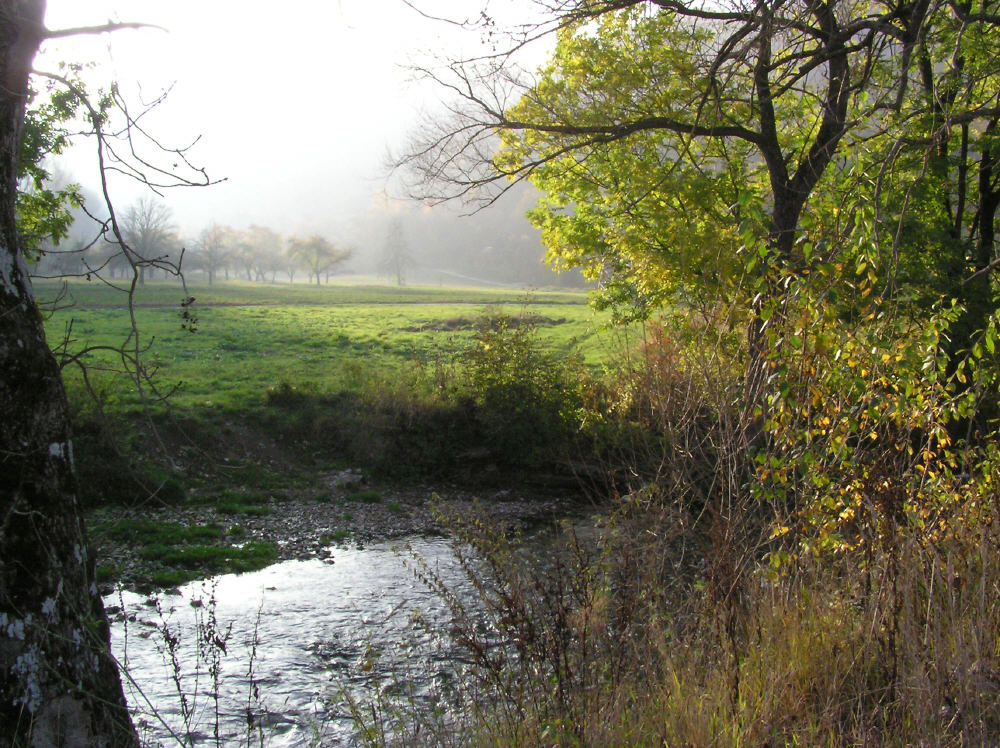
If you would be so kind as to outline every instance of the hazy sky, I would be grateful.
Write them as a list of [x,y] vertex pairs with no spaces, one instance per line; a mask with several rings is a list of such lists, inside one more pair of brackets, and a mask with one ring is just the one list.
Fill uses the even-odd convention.
[[[52,29],[118,20],[147,22],[167,29],[122,30],[110,35],[46,41],[35,68],[53,70],[60,60],[99,62],[91,78],[105,85],[115,79],[134,108],[173,83],[171,96],[149,116],[148,127],[168,145],[181,146],[201,136],[191,156],[214,177],[228,180],[212,188],[173,190],[166,197],[182,230],[193,233],[212,221],[242,227],[254,222],[269,225],[282,232],[325,231],[349,224],[365,211],[385,188],[385,159],[388,148],[398,148],[419,121],[418,112],[433,107],[443,94],[427,84],[416,84],[404,68],[409,62],[427,59],[427,51],[461,50],[467,54],[478,47],[479,35],[424,18],[399,0],[106,0],[49,0],[46,23]],[[485,4],[471,0],[417,0],[421,9],[458,19],[476,15]],[[73,178],[88,185],[95,168],[92,146],[86,145],[68,159]],[[527,13],[527,0],[492,3],[490,13]],[[116,183],[116,202],[127,204],[136,198],[135,187]]]

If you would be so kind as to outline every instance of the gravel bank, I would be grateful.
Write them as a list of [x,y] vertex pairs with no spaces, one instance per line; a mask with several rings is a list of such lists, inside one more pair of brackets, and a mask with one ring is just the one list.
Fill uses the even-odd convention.
[[[566,496],[535,496],[508,490],[473,493],[453,487],[384,488],[374,489],[378,499],[357,500],[359,486],[348,472],[321,476],[329,498],[269,500],[266,504],[271,513],[258,515],[224,513],[209,505],[128,508],[104,506],[89,513],[87,519],[90,526],[122,519],[138,519],[181,523],[188,526],[215,523],[227,528],[236,525],[242,528],[242,542],[265,541],[275,545],[279,560],[302,559],[325,556],[331,546],[363,546],[367,543],[413,535],[446,534],[447,530],[437,519],[433,507],[454,511],[461,516],[470,516],[477,507],[497,523],[507,527],[527,528],[552,519],[580,514],[581,506]],[[115,574],[103,583],[107,590],[119,584],[129,589],[148,587],[150,567],[139,555],[141,545],[94,535],[93,542],[98,564],[114,568]]]

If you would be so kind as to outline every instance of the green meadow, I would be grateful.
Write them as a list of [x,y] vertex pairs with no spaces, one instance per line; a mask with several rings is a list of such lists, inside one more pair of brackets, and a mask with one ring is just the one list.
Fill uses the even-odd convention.
[[[154,381],[161,392],[171,392],[170,405],[183,410],[218,409],[235,411],[260,405],[273,388],[294,388],[317,395],[366,390],[450,366],[475,338],[478,323],[487,315],[502,313],[516,319],[530,319],[543,346],[555,356],[579,356],[588,366],[599,367],[617,347],[616,334],[609,330],[606,317],[591,310],[584,293],[511,291],[474,288],[225,283],[188,286],[187,293],[196,300],[188,309],[195,319],[193,326],[182,320],[184,289],[176,282],[149,282],[134,295],[134,311],[143,363],[155,372]],[[129,339],[130,317],[125,294],[104,284],[80,281],[68,284],[38,283],[35,290],[41,302],[60,298],[46,325],[51,346],[71,352],[90,350],[79,358],[99,395],[118,412],[132,412],[142,405],[134,384],[120,374],[120,355],[114,351],[128,339],[127,350],[133,350],[136,340]],[[69,365],[64,370],[71,398],[84,397],[80,367]]]

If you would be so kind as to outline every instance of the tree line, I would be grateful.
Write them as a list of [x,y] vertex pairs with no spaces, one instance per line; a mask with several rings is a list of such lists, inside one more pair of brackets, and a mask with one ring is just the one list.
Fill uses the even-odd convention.
[[179,270],[189,277],[200,275],[210,284],[218,280],[243,279],[248,281],[273,283],[281,276],[291,282],[304,275],[310,282],[326,282],[353,254],[353,248],[339,246],[320,234],[284,237],[268,227],[255,225],[241,229],[215,224],[205,228],[191,241],[185,241],[175,227],[170,209],[163,203],[149,198],[141,198],[124,211],[121,218],[123,245],[102,229],[97,239],[76,237],[55,246],[51,241],[42,242],[32,272],[38,276],[77,277],[94,274],[113,279],[131,276],[134,263],[140,284],[160,273],[163,278],[176,277]]

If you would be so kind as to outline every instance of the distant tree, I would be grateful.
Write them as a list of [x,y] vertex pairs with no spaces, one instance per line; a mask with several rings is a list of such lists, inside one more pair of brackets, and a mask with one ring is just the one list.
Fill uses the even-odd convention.
[[123,238],[126,244],[124,251],[138,269],[140,285],[144,283],[146,270],[161,267],[167,272],[170,253],[176,251],[179,244],[172,221],[171,211],[166,205],[150,198],[142,197],[125,212],[121,223]]
[[253,271],[257,280],[265,280],[265,275],[269,274],[271,282],[274,282],[274,276],[282,265],[282,237],[270,228],[255,225],[251,225],[242,235],[242,239],[247,249],[249,257],[253,264]]
[[253,281],[258,264],[257,249],[252,245],[246,231],[235,231],[230,235],[231,249],[231,258],[235,263],[246,275],[247,281]]
[[195,258],[198,265],[205,271],[209,284],[213,284],[216,273],[223,268],[229,257],[229,239],[233,231],[228,227],[212,224],[211,226],[203,230],[195,244]]
[[389,277],[394,277],[398,286],[405,285],[406,270],[411,267],[414,262],[408,246],[401,221],[397,218],[390,221],[379,265],[380,272]]
[[113,279],[118,276],[124,279],[131,269],[130,262],[118,244],[101,236],[89,250],[86,257],[88,272],[104,274]]
[[320,235],[313,235],[305,239],[294,237],[289,240],[288,245],[289,256],[297,260],[308,272],[310,279],[314,277],[318,286],[321,282],[321,276],[325,274],[328,282],[330,274],[334,267],[348,259],[352,252],[348,249],[339,249],[328,240]]

